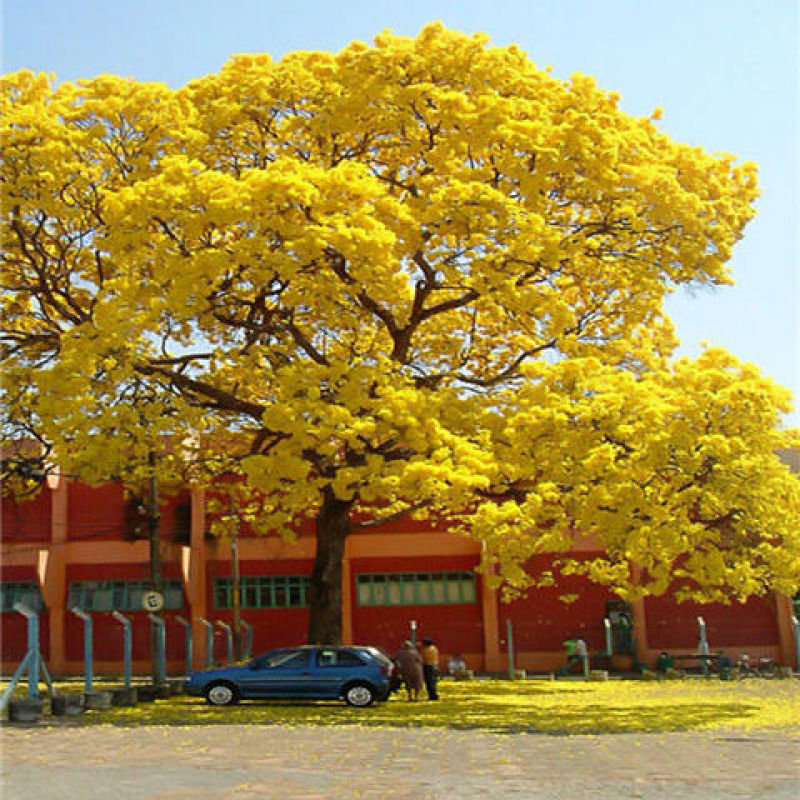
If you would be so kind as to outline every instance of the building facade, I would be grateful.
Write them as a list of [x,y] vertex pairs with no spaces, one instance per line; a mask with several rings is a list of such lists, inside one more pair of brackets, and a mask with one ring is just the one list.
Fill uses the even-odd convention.
[[[678,603],[668,596],[646,598],[627,607],[604,588],[575,575],[506,604],[479,571],[480,550],[475,542],[427,523],[408,520],[351,534],[343,560],[343,641],[375,644],[393,653],[415,625],[417,636],[435,639],[443,656],[459,651],[472,669],[501,672],[507,669],[510,632],[516,668],[549,671],[564,663],[563,639],[580,634],[593,654],[606,651],[606,618],[613,620],[614,667],[628,668],[635,659],[651,666],[660,650],[688,654],[696,651],[701,615],[712,651],[768,657],[784,665],[798,667],[790,598],[774,595],[729,605]],[[118,611],[132,620],[134,672],[149,672],[150,621],[141,601],[148,588],[149,544],[141,509],[114,482],[96,488],[63,479],[26,502],[2,499],[1,625],[3,674],[12,672],[26,652],[26,619],[12,608],[19,599],[40,611],[41,651],[53,675],[81,674],[83,667],[83,621],[70,610],[76,606],[92,615],[94,634],[94,668],[97,673],[118,674],[122,671],[123,627],[110,612]],[[205,491],[185,488],[160,507],[160,530],[168,672],[179,675],[185,666],[187,622],[192,631],[194,667],[206,664],[208,626],[214,627],[212,660],[224,661],[227,647],[222,624],[232,623],[232,546],[208,534]],[[307,589],[315,548],[312,525],[300,528],[296,542],[288,543],[276,536],[256,537],[243,528],[237,540],[241,577],[241,616],[251,632],[253,653],[305,642],[308,618]],[[534,571],[547,569],[551,559],[543,555],[530,566]],[[577,549],[589,556],[595,551],[588,539]]]

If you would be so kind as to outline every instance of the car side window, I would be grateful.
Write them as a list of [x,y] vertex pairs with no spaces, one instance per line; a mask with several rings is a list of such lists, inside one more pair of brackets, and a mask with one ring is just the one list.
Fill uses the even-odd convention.
[[358,655],[351,651],[345,650],[343,651],[339,651],[339,664],[349,666],[361,666],[364,664],[364,660]]
[[318,650],[316,662],[318,667],[349,666],[362,666],[364,662],[360,657],[351,651],[345,650],[327,649],[322,649]]
[[350,650],[339,650],[339,662],[342,666],[355,667],[364,667],[364,659]]
[[273,668],[278,667],[282,668],[291,667],[299,667],[306,666],[308,658],[307,651],[285,651],[276,654],[268,659],[264,666],[268,668]]
[[318,667],[336,666],[338,662],[337,659],[337,651],[330,649],[322,649],[318,651],[316,662]]

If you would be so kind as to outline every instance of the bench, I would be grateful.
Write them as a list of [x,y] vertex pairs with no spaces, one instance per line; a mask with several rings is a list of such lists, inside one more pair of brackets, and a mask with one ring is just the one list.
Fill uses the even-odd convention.
[[702,668],[703,673],[707,675],[712,671],[720,672],[720,660],[721,656],[718,654],[696,654],[671,655],[675,667],[679,668],[680,664],[684,663],[688,666],[694,666]]

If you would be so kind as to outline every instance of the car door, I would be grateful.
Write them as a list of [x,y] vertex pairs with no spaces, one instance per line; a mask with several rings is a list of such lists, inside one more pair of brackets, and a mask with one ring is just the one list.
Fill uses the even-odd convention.
[[340,696],[343,685],[354,678],[364,677],[367,672],[365,661],[350,650],[331,647],[320,647],[317,651],[313,661],[314,675],[314,683],[320,693],[316,696],[327,698],[336,698]]
[[304,648],[283,650],[269,654],[258,662],[247,678],[247,693],[252,696],[297,698],[307,696],[311,674],[309,661],[312,650]]

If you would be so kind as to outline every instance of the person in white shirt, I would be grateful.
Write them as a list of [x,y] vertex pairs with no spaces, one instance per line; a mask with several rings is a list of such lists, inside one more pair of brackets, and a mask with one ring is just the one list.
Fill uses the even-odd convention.
[[588,671],[589,661],[588,648],[586,642],[582,638],[578,637],[575,642],[575,655],[581,662],[584,676],[588,677]]
[[566,676],[569,672],[573,664],[580,663],[582,671],[585,677],[588,677],[589,662],[588,649],[586,642],[580,636],[573,636],[565,640],[566,658],[566,662],[559,670],[560,674]]
[[452,657],[449,659],[448,668],[449,673],[454,676],[462,676],[466,671],[466,664],[460,653],[454,653]]

